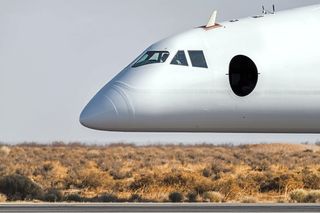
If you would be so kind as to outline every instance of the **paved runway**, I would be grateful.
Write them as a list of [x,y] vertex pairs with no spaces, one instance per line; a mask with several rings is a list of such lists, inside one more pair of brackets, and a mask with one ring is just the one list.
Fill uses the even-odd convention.
[[237,204],[172,204],[168,203],[164,204],[136,204],[119,203],[115,204],[0,204],[0,212],[14,213],[15,212],[29,212],[27,213],[36,212],[50,213],[61,212],[71,213],[82,212],[92,213],[97,212],[169,212],[305,212],[320,212],[320,205],[307,204],[303,205],[286,205],[288,204],[267,205],[253,204],[255,205]]

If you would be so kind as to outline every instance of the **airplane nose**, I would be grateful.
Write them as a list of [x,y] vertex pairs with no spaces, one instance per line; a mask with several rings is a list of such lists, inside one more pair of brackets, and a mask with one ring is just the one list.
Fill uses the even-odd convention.
[[107,129],[115,125],[118,121],[118,112],[115,105],[113,104],[112,100],[107,97],[102,96],[98,96],[93,98],[84,109],[81,114],[80,117],[80,123],[84,126],[92,129],[103,130]]

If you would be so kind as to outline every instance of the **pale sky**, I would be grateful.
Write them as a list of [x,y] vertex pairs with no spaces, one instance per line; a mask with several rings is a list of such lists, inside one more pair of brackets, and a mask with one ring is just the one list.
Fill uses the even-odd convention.
[[207,23],[209,17],[214,9],[219,9],[218,20],[221,21],[261,14],[262,3],[269,9],[274,2],[278,10],[314,4],[320,4],[320,0],[187,0],[161,0],[157,1],[149,0],[0,0],[0,141],[12,143],[31,141],[44,143],[56,140],[86,142],[90,143],[127,142],[155,143],[160,142],[166,143],[171,142],[243,143],[274,142],[313,142],[320,139],[320,135],[252,134],[244,134],[156,133],[119,133],[94,131],[81,126],[79,122],[79,114],[83,108],[98,90],[110,80],[147,47],[153,43],[163,38]]

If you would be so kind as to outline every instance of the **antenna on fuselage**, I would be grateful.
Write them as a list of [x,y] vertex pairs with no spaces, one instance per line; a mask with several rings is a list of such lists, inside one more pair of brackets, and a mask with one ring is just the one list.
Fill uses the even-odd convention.
[[273,7],[273,14],[275,14],[276,10],[275,5],[274,3],[272,7]]
[[262,9],[262,14],[267,14],[267,10],[266,12],[265,8],[263,4]]
[[271,12],[267,10],[266,10],[264,5],[262,5],[262,14],[264,15],[271,14],[275,14],[276,12],[275,4],[273,4],[272,7],[272,12]]
[[217,10],[213,11],[213,12],[210,18],[208,24],[204,27],[208,28],[216,26],[216,20],[217,14]]

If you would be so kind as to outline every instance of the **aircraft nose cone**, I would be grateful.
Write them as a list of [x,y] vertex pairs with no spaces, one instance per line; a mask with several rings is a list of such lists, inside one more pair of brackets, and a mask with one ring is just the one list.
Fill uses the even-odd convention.
[[84,109],[82,112],[80,116],[80,123],[84,126],[92,129],[103,130],[104,130],[113,126],[117,121],[118,117],[118,113],[116,107],[109,98],[101,96],[98,96],[93,98]]

